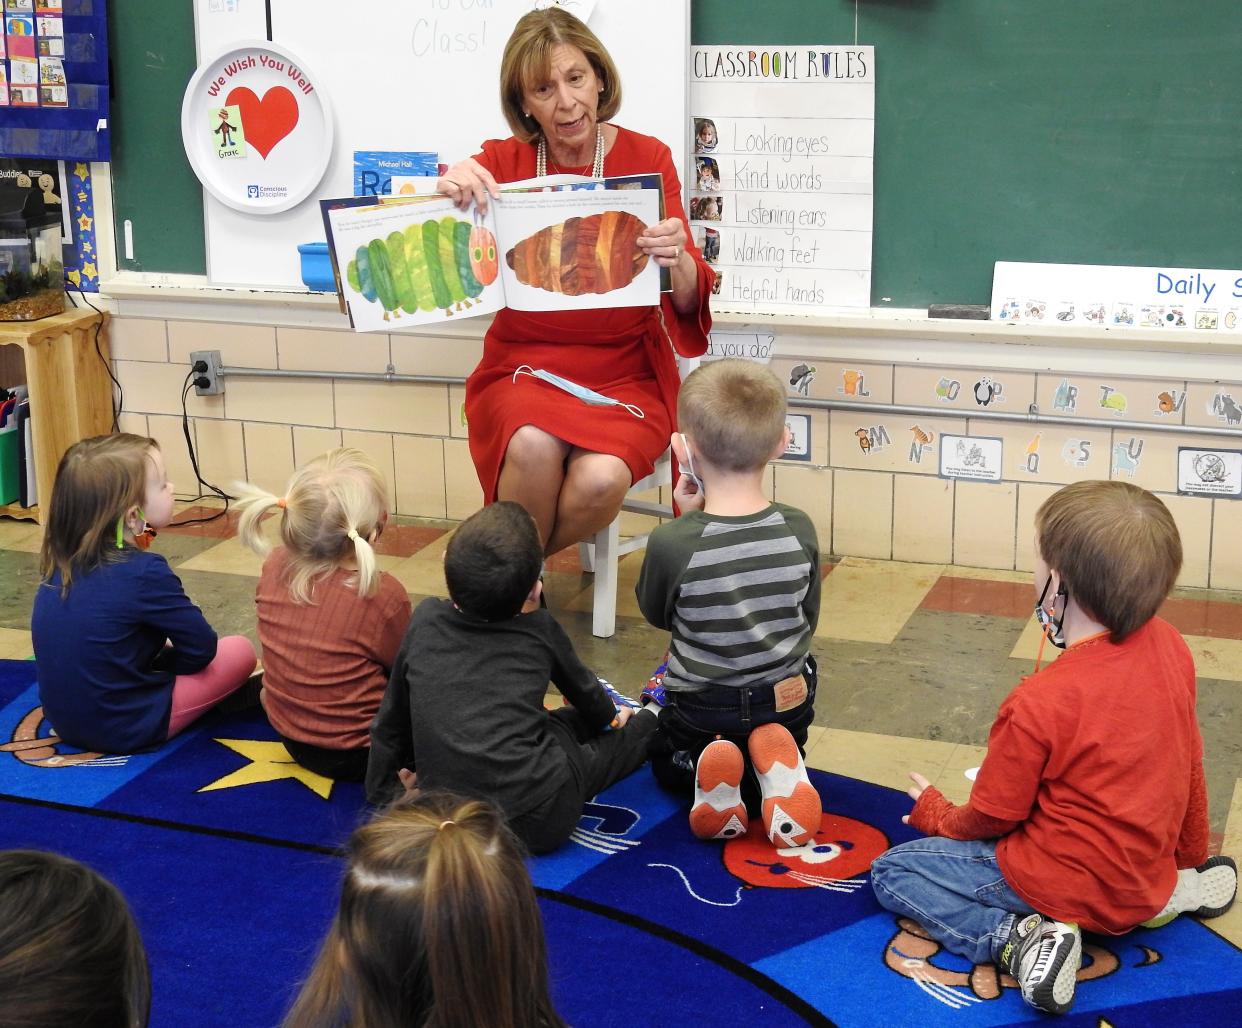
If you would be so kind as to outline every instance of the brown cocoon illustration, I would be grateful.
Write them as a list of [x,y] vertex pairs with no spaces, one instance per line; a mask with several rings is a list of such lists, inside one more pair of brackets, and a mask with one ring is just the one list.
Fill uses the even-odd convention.
[[591,293],[602,294],[628,285],[646,266],[649,256],[637,249],[636,240],[647,228],[636,216],[625,212],[608,211],[583,218],[571,218],[562,223],[546,227],[514,246],[506,255],[506,262],[522,283],[554,292],[575,296]]

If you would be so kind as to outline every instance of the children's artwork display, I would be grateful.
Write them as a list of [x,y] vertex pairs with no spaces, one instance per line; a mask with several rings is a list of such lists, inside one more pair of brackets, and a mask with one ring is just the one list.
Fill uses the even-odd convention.
[[691,47],[691,138],[686,177],[690,187],[689,212],[695,241],[716,272],[715,311],[815,314],[828,307],[870,307],[872,253],[875,48],[815,45],[784,47],[738,45]]
[[315,190],[330,160],[333,129],[331,110],[317,88],[318,80],[295,54],[273,43],[258,43],[231,49],[200,66],[187,87],[182,106],[182,140],[191,165],[206,190],[227,207],[250,214],[276,214],[297,206]]
[[1110,266],[1009,262],[996,262],[992,297],[991,318],[1002,323],[1028,325],[1068,325],[1077,328],[1141,329],[1146,330],[1181,329],[1205,333],[1242,333],[1242,270]]
[[358,206],[356,201],[321,201],[329,242],[338,271],[341,293],[355,328],[361,332],[441,322],[447,316],[489,314],[505,306],[531,311],[654,305],[661,287],[660,269],[635,244],[647,225],[658,221],[661,207],[659,189],[613,189],[603,182],[586,182],[563,188],[531,188],[531,183],[517,183],[490,204],[486,213],[463,212],[444,197],[402,199],[375,206]]

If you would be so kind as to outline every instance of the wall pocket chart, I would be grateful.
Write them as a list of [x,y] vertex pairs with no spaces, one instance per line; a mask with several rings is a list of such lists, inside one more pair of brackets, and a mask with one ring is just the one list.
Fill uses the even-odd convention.
[[783,46],[735,45],[691,48],[691,94],[692,142],[686,165],[694,237],[717,272],[715,309],[719,311],[814,314],[826,307],[865,308],[870,307],[872,249],[875,58],[873,46]]

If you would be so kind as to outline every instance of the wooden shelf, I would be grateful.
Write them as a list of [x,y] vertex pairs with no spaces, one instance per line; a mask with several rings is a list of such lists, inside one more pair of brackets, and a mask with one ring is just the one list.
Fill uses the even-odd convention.
[[[60,459],[70,446],[81,439],[109,433],[112,425],[112,395],[106,362],[109,358],[106,315],[90,311],[72,310],[33,322],[0,322],[0,373],[6,378],[0,385],[12,385],[24,380],[29,389],[36,486],[39,498],[46,503]],[[0,516],[42,521],[41,507],[24,508],[15,504],[0,505]]]
[[0,505],[0,516],[22,520],[30,520],[41,523],[40,507],[36,505],[29,507],[23,507],[17,503]]

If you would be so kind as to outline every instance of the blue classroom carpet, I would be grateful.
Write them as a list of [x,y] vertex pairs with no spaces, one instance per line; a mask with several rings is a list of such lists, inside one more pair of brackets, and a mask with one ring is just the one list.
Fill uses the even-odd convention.
[[[529,862],[547,929],[554,995],[561,1014],[574,1026],[682,1025],[724,1016],[731,1024],[1001,1026],[1044,1020],[1024,1005],[1011,981],[939,950],[918,928],[878,908],[869,886],[869,862],[888,845],[915,836],[899,819],[910,804],[905,794],[834,775],[811,773],[827,808],[815,844],[791,853],[776,853],[756,832],[723,845],[701,843],[689,836],[683,808],[659,789],[644,769],[589,803],[572,841],[556,853]],[[87,862],[121,886],[135,912],[153,965],[153,1026],[268,1026],[277,1024],[313,958],[335,907],[342,865],[337,849],[366,814],[360,787],[331,783],[292,764],[259,711],[211,715],[159,751],[135,756],[82,755],[50,738],[39,714],[33,662],[0,661],[0,847],[50,848]],[[1242,1007],[1242,952],[1200,923],[1183,918],[1164,928],[1115,938],[1088,937],[1074,1010],[1056,1023],[1068,1026],[1227,1025]]]

